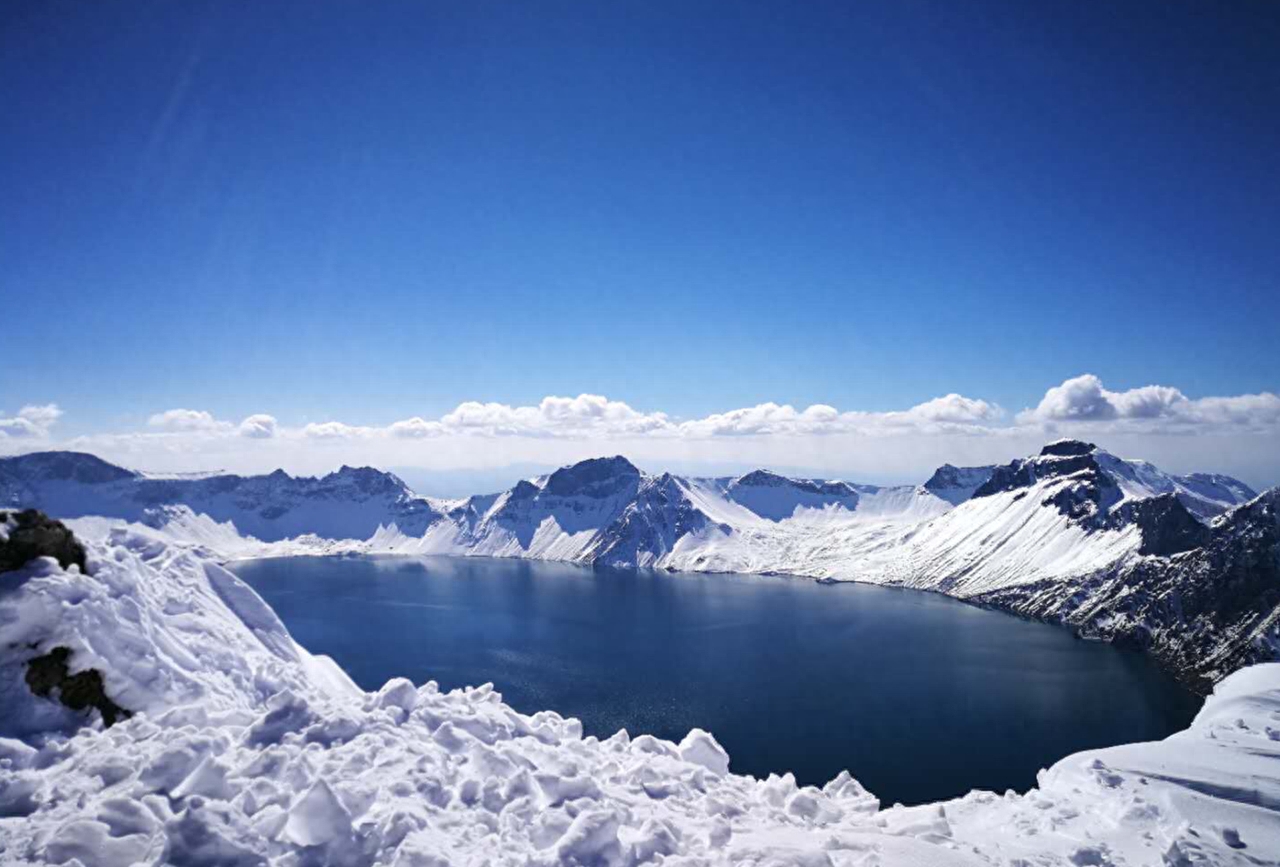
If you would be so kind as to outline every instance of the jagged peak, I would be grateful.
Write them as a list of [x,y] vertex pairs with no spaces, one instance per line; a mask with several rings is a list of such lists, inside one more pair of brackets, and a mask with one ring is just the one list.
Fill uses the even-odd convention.
[[515,486],[509,491],[509,499],[514,499],[516,500],[533,498],[543,489],[530,480],[524,479],[517,482]]
[[1247,520],[1253,517],[1264,514],[1271,515],[1280,521],[1280,486],[1274,486],[1258,494],[1253,498],[1221,514],[1215,521],[1215,525],[1223,523],[1230,523]]
[[[993,467],[990,477],[977,487],[972,496],[978,498],[1009,491],[1030,487],[1042,481],[1084,474],[1091,478],[1095,488],[1100,483],[1114,488],[1115,483],[1101,468],[1096,458],[1096,448],[1090,444],[1075,440],[1062,440],[1045,446],[1038,455],[1025,459],[1016,459],[1008,464]],[[1090,499],[1095,499],[1096,489]]]

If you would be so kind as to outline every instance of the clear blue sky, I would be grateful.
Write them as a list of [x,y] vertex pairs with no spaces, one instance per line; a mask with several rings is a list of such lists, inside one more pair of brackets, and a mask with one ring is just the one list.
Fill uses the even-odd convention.
[[263,410],[288,421],[330,417],[369,423],[443,412],[466,398],[530,404],[547,394],[603,393],[641,408],[693,415],[771,400],[890,410],[954,390],[1018,408],[1036,403],[1046,387],[1088,370],[1115,388],[1164,382],[1195,396],[1280,388],[1280,3],[1229,3],[682,3],[14,2],[0,7],[0,274],[3,374],[0,408],[58,401],[70,430],[182,405],[233,418]]

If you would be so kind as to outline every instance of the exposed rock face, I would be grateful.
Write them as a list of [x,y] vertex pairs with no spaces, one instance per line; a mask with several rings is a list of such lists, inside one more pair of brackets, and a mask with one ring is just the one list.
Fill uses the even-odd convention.
[[949,464],[944,464],[936,470],[923,486],[927,490],[955,505],[971,498],[977,490],[991,478],[995,467],[991,466],[967,467],[959,467]]
[[34,558],[42,556],[53,556],[65,570],[73,563],[85,572],[85,550],[65,525],[34,509],[28,509],[20,512],[0,512],[0,527],[4,527],[4,532],[0,537],[0,572],[18,569]]
[[1187,551],[1207,544],[1213,536],[1210,528],[1194,517],[1175,494],[1166,494],[1154,498],[1127,503],[1116,511],[1120,523],[1134,523],[1141,529],[1143,542],[1138,552],[1145,555],[1169,556]]
[[[1205,521],[1222,510],[1207,495],[1216,495],[1228,500],[1256,495],[1241,483],[1222,477],[1194,476],[1166,476],[1143,462],[1125,462],[1097,449],[1092,444],[1076,440],[1061,440],[1044,446],[1039,455],[994,468],[990,478],[974,492],[974,498],[1027,488],[1043,481],[1062,480],[1042,502],[1090,530],[1119,529],[1135,523],[1142,532],[1141,554],[1168,556],[1203,545],[1210,539]],[[1126,485],[1151,492],[1145,498],[1136,500],[1126,497]]]
[[976,599],[1018,613],[1070,625],[1082,633],[1147,650],[1194,687],[1206,691],[1219,677],[1244,665],[1280,656],[1280,488],[1265,493],[1200,530],[1187,523],[1190,515],[1171,517],[1181,505],[1171,495],[1146,502],[1135,519],[1141,527],[1150,520],[1161,529],[1149,540],[1144,529],[1144,548],[1179,548],[1201,539],[1200,546],[1169,556],[1154,556],[1127,562],[1074,582],[1075,592],[1065,598],[1056,582],[992,592]]
[[647,556],[656,559],[672,549],[679,539],[690,533],[697,532],[708,526],[709,519],[689,501],[676,479],[668,473],[645,482],[635,498],[606,530],[600,534],[591,551],[593,561],[607,565],[636,563]]
[[[1015,460],[1006,465],[994,467],[990,476],[972,495],[976,498],[1028,487],[1041,480],[1069,476],[1085,472],[1095,479],[1102,471],[1092,454],[1072,451],[1064,456],[1052,453],[1026,459]],[[1054,446],[1045,446],[1046,451]]]
[[106,695],[101,674],[96,670],[90,669],[73,674],[69,673],[68,662],[71,652],[67,647],[56,647],[47,654],[29,660],[25,681],[34,694],[44,697],[52,697],[53,691],[57,689],[57,699],[66,706],[77,711],[96,709],[101,715],[105,726],[110,727],[119,719],[131,717],[133,713],[120,707]]
[[1057,456],[1061,457],[1086,455],[1091,453],[1097,448],[1094,444],[1072,439],[1063,439],[1045,445],[1040,452],[1040,456]]

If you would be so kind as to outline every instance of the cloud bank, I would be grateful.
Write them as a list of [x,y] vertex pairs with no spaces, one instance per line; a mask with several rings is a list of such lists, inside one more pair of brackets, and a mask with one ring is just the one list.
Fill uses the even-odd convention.
[[943,461],[981,463],[1004,462],[1059,436],[1081,436],[1134,456],[1165,460],[1169,469],[1248,470],[1246,481],[1273,484],[1280,479],[1280,460],[1274,447],[1280,432],[1280,397],[1270,393],[1192,398],[1172,386],[1148,385],[1113,392],[1095,375],[1083,374],[1048,388],[1037,404],[1012,413],[988,400],[951,393],[906,408],[882,411],[842,410],[824,403],[801,407],[770,402],[684,419],[599,395],[549,396],[531,406],[467,400],[437,418],[414,416],[378,426],[333,419],[291,426],[264,412],[239,419],[220,419],[204,409],[174,408],[153,413],[143,429],[54,440],[52,430],[63,413],[56,405],[25,406],[12,416],[0,415],[0,447],[9,452],[55,447],[83,449],[143,469],[224,469],[260,472],[282,466],[296,472],[324,472],[340,462],[445,469],[532,462],[554,465],[592,455],[621,452],[660,466],[749,464],[862,470],[868,480],[919,476]]

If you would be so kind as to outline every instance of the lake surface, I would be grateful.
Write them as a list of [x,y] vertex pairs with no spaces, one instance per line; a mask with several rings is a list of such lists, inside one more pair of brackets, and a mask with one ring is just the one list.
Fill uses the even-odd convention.
[[581,719],[588,734],[607,736],[620,729],[678,740],[693,726],[711,730],[730,753],[732,770],[759,776],[792,770],[800,783],[822,784],[846,768],[885,803],[915,803],[961,794],[973,788],[1024,790],[1034,784],[1036,771],[1079,749],[1164,737],[1187,724],[1201,703],[1139,654],[1074,638],[1067,630],[984,610],[934,594],[854,584],[828,585],[788,577],[670,574],[489,558],[279,558],[235,564],[234,570],[272,605],[297,640],[311,651],[330,655],[365,689],[374,690],[394,676],[437,681],[443,689],[490,682],[522,713],[548,708]]

